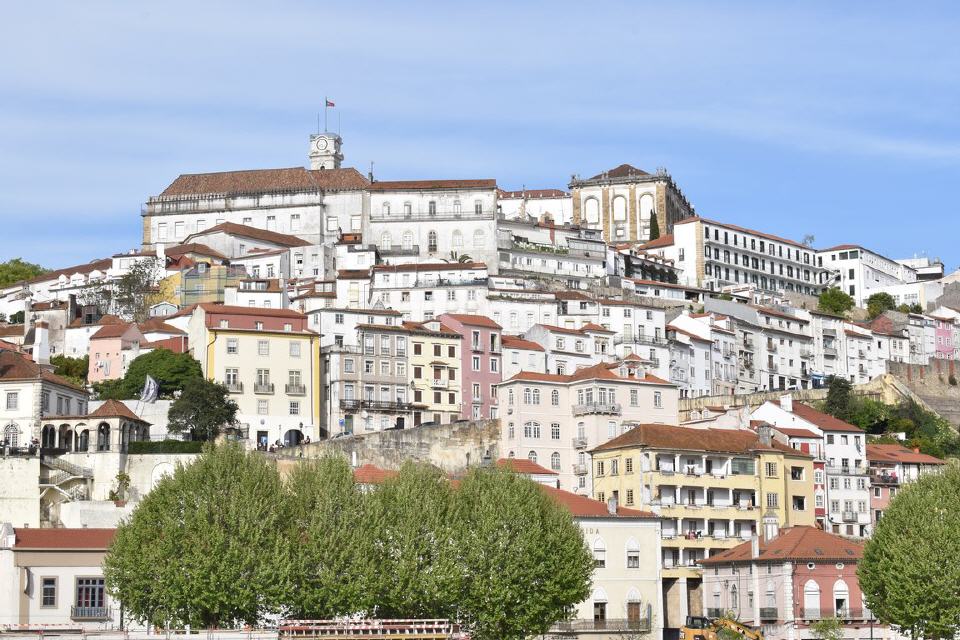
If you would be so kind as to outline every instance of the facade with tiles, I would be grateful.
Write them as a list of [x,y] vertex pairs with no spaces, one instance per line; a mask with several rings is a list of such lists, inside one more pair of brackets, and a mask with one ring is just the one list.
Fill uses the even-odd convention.
[[461,393],[463,407],[461,413],[463,419],[499,418],[498,386],[502,379],[503,356],[501,334],[501,327],[487,317],[467,314],[443,314],[437,318],[445,326],[461,335]]

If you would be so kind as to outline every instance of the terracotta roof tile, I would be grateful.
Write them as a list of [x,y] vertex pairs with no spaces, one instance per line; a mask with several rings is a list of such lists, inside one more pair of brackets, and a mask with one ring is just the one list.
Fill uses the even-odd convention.
[[140,422],[147,422],[138,416],[121,401],[112,399],[108,399],[98,408],[89,414],[89,417],[119,417]]
[[650,176],[648,172],[639,169],[629,164],[625,163],[614,168],[591,177],[590,180],[598,180],[606,178],[620,178]]
[[685,224],[698,221],[728,229],[745,233],[787,244],[815,253],[816,250],[796,241],[736,225],[721,222],[697,216],[693,216],[675,222],[675,224]]
[[9,285],[5,288],[11,287],[17,284],[30,284],[58,279],[60,274],[69,277],[77,273],[86,275],[96,270],[104,272],[112,267],[112,258],[104,258],[102,259],[96,259],[88,263],[73,266],[46,272],[42,274],[20,282]]
[[[782,562],[786,560],[823,562],[830,561],[854,562],[863,557],[863,545],[811,526],[796,526],[781,530],[779,535],[771,541],[760,540],[760,551],[757,560]],[[748,541],[735,547],[715,554],[703,560],[703,564],[720,564],[746,562],[752,561],[752,543]]]
[[296,236],[235,223],[225,222],[193,234],[188,237],[201,236],[221,232],[288,247],[310,246],[310,242]]
[[674,234],[667,234],[654,240],[648,242],[638,247],[643,250],[655,249],[674,245]]
[[38,549],[53,550],[106,550],[112,542],[116,529],[96,528],[14,528],[16,539],[14,548],[20,550]]
[[487,265],[481,262],[467,262],[463,263],[421,263],[399,264],[392,265],[388,264],[380,264],[373,267],[374,272],[392,272],[429,271],[460,270],[486,269]]
[[128,331],[135,326],[130,323],[122,323],[120,324],[109,324],[103,326],[90,336],[90,340],[99,339],[117,338],[122,337]]
[[503,467],[508,468],[515,473],[527,475],[559,475],[558,472],[548,469],[526,458],[502,458],[497,461],[497,465]]
[[546,350],[542,346],[535,342],[529,341],[516,336],[503,335],[502,338],[502,345],[505,349],[509,348],[514,349],[528,350],[544,352]]
[[276,308],[248,307],[243,306],[223,305],[211,303],[200,303],[199,305],[207,314],[246,315],[253,316],[276,317],[298,319],[306,319],[305,315],[293,310]]
[[359,484],[380,484],[397,476],[398,472],[384,469],[372,464],[365,464],[353,470],[354,480]]
[[[863,433],[863,430],[858,427],[815,409],[805,404],[794,401],[792,403],[792,413],[813,424],[822,430],[827,431],[838,431]],[[780,406],[780,400],[771,400],[773,404]]]
[[576,518],[608,518],[612,517],[643,518],[651,519],[659,517],[652,513],[618,506],[615,517],[609,512],[607,504],[588,497],[553,488],[545,485],[541,485],[542,490],[546,492],[556,503],[565,508]]
[[945,464],[945,461],[935,457],[915,451],[899,444],[867,444],[867,457],[869,461],[874,462],[902,463],[911,464],[927,464],[940,465]]
[[472,326],[479,326],[494,329],[501,329],[502,327],[494,321],[488,317],[484,316],[468,314],[457,314],[445,313],[440,316],[440,319],[447,317],[451,318],[465,325]]
[[283,191],[341,190],[357,190],[365,188],[369,183],[355,168],[345,168],[319,171],[306,169],[302,167],[287,168],[246,170],[196,174],[182,174],[161,193],[161,197],[221,194],[265,193]]
[[703,429],[661,424],[641,424],[621,435],[593,449],[593,451],[613,450],[622,448],[644,446],[655,448],[695,451],[711,451],[729,453],[747,453],[759,450],[778,450],[784,453],[799,457],[811,457],[774,440],[769,447],[762,444],[757,434],[752,431],[744,430],[709,428]]
[[452,180],[424,180],[402,181],[375,181],[369,185],[368,190],[373,191],[423,190],[468,189],[496,189],[496,179],[454,179]]
[[77,390],[83,390],[70,381],[43,368],[21,353],[5,350],[0,352],[0,380],[6,381],[15,380],[42,380]]

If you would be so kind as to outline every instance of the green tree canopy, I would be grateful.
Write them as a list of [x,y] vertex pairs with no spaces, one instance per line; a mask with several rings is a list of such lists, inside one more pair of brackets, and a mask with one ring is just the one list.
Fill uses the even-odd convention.
[[882,292],[870,295],[867,300],[867,309],[869,318],[874,319],[886,311],[898,308],[892,296],[888,293]]
[[649,241],[655,240],[659,238],[661,233],[659,228],[659,224],[656,212],[652,212],[650,218],[650,230]]
[[10,315],[8,319],[9,324],[23,324],[25,320],[25,312],[21,310]]
[[851,404],[852,400],[851,395],[852,385],[847,379],[836,376],[829,377],[828,393],[824,405],[825,412],[843,420],[847,420],[851,412]]
[[42,274],[49,270],[37,264],[27,262],[18,257],[9,260],[0,264],[0,287],[4,287]]
[[960,631],[960,554],[960,467],[951,464],[942,474],[927,475],[901,490],[880,519],[858,566],[859,582],[871,610],[882,622],[895,625],[912,638],[925,640],[955,638]]
[[173,433],[190,432],[194,439],[205,440],[212,440],[226,427],[235,425],[238,406],[231,398],[226,386],[201,378],[193,378],[183,388],[179,397],[171,406],[168,412],[168,430]]
[[166,349],[155,349],[134,359],[130,364],[124,378],[95,385],[95,389],[101,399],[137,399],[143,388],[146,376],[151,375],[160,385],[160,397],[171,398],[174,392],[183,390],[187,384],[203,377],[199,362],[187,353],[175,353]]
[[54,368],[54,373],[70,380],[80,386],[86,386],[89,363],[89,357],[74,358],[58,354],[51,357],[50,361]]
[[837,287],[832,287],[822,292],[818,299],[818,310],[825,313],[842,316],[854,307],[854,299]]
[[528,478],[500,469],[472,469],[462,480],[454,496],[453,518],[459,552],[460,578],[459,602],[461,619],[469,627],[473,638],[515,640],[546,633],[554,622],[564,618],[570,606],[588,597],[593,566],[593,559],[584,542],[582,531],[567,511],[553,500],[544,489]]
[[179,467],[172,475],[164,478],[140,503],[129,520],[121,524],[103,563],[108,589],[133,619],[155,625],[221,627],[262,622],[266,615],[281,613],[286,576],[289,572],[289,542],[286,537],[288,519],[280,475],[265,457],[247,453],[238,445],[229,443],[207,448],[193,464]]

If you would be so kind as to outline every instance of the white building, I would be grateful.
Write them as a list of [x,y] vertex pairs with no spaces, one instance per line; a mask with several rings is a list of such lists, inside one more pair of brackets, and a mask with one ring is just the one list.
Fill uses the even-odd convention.
[[556,224],[548,220],[518,219],[498,219],[497,232],[498,274],[528,279],[540,279],[559,280],[572,289],[586,289],[607,275],[606,260],[607,250],[600,231]]
[[455,261],[412,264],[381,264],[373,267],[369,298],[383,307],[398,310],[405,319],[419,322],[431,319],[445,313],[479,314],[484,312],[488,277],[487,267],[484,263]]
[[844,292],[853,297],[857,306],[865,307],[868,297],[886,287],[915,282],[919,279],[916,270],[908,266],[857,245],[846,244],[818,251],[817,258],[818,264],[830,272],[830,281],[837,284]]
[[561,225],[572,224],[572,198],[570,193],[559,189],[524,189],[519,191],[506,191],[500,190],[498,194],[498,211],[505,219],[530,218],[539,220],[547,217],[555,223]]
[[588,323],[577,329],[548,325],[535,325],[524,334],[524,339],[537,343],[545,349],[547,371],[559,375],[568,375],[583,367],[588,367],[600,362],[609,362],[615,360],[612,339],[615,333],[596,324]]

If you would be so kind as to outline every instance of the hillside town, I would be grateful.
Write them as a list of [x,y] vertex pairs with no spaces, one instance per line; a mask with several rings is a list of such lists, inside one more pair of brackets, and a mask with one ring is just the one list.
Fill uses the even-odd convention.
[[[392,180],[348,166],[339,133],[310,135],[307,166],[171,176],[168,187],[147,198],[140,212],[142,235],[110,255],[50,270],[0,289],[0,604],[0,630],[113,630],[132,625],[106,588],[101,563],[118,527],[162,479],[197,456],[190,433],[168,428],[173,395],[145,386],[135,399],[102,398],[101,390],[125,380],[137,360],[161,351],[190,356],[205,379],[221,384],[237,407],[236,420],[219,435],[285,468],[332,453],[349,459],[358,485],[375,486],[391,478],[406,459],[431,463],[453,478],[476,466],[500,466],[530,478],[576,521],[595,563],[590,596],[550,630],[549,638],[675,638],[690,617],[722,618],[728,611],[772,640],[813,640],[816,622],[837,618],[847,640],[900,639],[900,632],[878,622],[866,605],[856,572],[866,542],[901,487],[944,468],[947,451],[934,456],[900,432],[877,434],[830,414],[822,403],[840,380],[856,395],[889,404],[912,403],[958,427],[956,364],[960,361],[960,275],[932,257],[883,256],[851,239],[831,248],[779,236],[774,217],[747,228],[724,221],[723,213],[698,213],[672,174],[621,164],[587,177],[575,175],[562,187],[505,191],[494,178]],[[85,377],[67,376],[55,363],[87,359]],[[830,295],[848,300],[840,309],[824,305]]]

